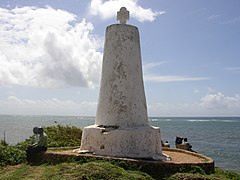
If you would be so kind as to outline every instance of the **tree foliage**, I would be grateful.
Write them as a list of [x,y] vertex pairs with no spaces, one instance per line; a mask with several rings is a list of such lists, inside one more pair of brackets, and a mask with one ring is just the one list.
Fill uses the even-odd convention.
[[48,147],[67,147],[76,146],[80,146],[81,142],[82,130],[79,128],[72,126],[64,126],[58,125],[56,126],[51,126],[44,128],[44,132],[47,134],[48,138]]

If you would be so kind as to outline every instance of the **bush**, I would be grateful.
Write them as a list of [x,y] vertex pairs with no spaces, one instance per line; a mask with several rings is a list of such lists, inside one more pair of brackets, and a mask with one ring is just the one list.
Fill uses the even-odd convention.
[[[48,147],[63,147],[80,146],[81,141],[82,131],[81,129],[74,126],[66,126],[56,125],[58,126],[54,126],[44,127],[44,132],[47,134],[48,138]],[[34,143],[34,136],[30,136],[29,138],[24,141],[17,144],[17,148],[18,147],[23,150],[26,150],[28,146],[29,145]]]
[[[48,136],[48,147],[63,147],[76,146],[80,146],[81,140],[82,130],[79,128],[72,126],[63,126],[57,125],[59,126],[52,126],[43,128],[45,132]],[[1,140],[0,144],[0,166],[13,165],[14,165],[26,162],[26,150],[28,146],[29,145],[34,143],[34,136],[35,135],[31,136],[27,139],[19,143],[15,146],[9,146]]]
[[215,168],[215,173],[219,179],[228,179],[239,180],[240,178],[240,174],[239,172],[227,171],[223,169],[219,168]]
[[7,142],[3,140],[0,140],[0,145],[3,146],[8,146]]
[[189,173],[196,174],[200,174],[205,175],[206,173],[205,172],[201,167],[197,166],[192,166],[192,168]]
[[225,176],[229,179],[237,179],[235,180],[240,179],[240,174],[235,172],[230,171],[226,171],[225,174]]
[[58,125],[56,126],[51,126],[44,128],[44,132],[47,134],[48,138],[48,147],[65,147],[76,146],[80,146],[81,141],[82,131],[81,129],[74,126],[62,126]]
[[25,139],[25,140],[21,142],[16,145],[17,148],[25,151],[29,145],[33,144],[34,142],[34,136],[35,135],[31,136],[27,139]]
[[13,165],[15,165],[26,162],[26,152],[22,150],[15,146],[0,146],[0,166]]

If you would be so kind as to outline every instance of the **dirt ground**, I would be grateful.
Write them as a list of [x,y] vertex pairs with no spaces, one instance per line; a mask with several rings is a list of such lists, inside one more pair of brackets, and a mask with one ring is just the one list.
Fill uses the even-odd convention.
[[202,156],[196,153],[189,153],[182,151],[177,151],[163,150],[163,153],[169,156],[170,156],[171,159],[170,162],[179,163],[202,163],[207,161],[207,158],[202,157]]

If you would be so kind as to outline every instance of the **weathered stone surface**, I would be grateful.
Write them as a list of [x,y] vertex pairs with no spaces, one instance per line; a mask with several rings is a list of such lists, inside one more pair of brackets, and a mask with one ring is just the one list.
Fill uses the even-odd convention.
[[103,62],[101,84],[100,92],[99,96],[96,120],[96,125],[111,125],[126,126],[145,125],[148,123],[146,102],[142,76],[142,70],[139,35],[138,30],[135,26],[120,24],[116,24],[107,27],[105,41]]
[[162,155],[162,151],[160,142],[160,132],[159,128],[155,128],[150,126],[126,127],[120,127],[115,129],[109,128],[111,129],[105,128],[100,128],[96,125],[92,125],[94,126],[89,126],[84,129],[83,138],[81,146],[93,153],[99,155],[103,155],[119,157],[143,158],[152,159],[163,159]]
[[118,12],[117,13],[117,19],[120,23],[121,24],[126,24],[127,20],[129,20],[129,11],[126,11],[128,10],[124,7],[121,7],[120,11]]
[[[120,157],[141,158],[162,159],[166,159],[166,156],[163,156],[162,151],[160,133],[160,129],[158,128],[149,126],[148,121],[147,108],[143,81],[139,33],[137,27],[124,24],[115,24],[107,27],[106,31],[104,51],[102,70],[101,84],[98,103],[96,119],[95,125],[84,128],[82,138],[80,152],[91,152],[97,155],[102,155]],[[119,16],[120,20],[125,22],[128,18],[127,16],[121,17],[121,13]]]

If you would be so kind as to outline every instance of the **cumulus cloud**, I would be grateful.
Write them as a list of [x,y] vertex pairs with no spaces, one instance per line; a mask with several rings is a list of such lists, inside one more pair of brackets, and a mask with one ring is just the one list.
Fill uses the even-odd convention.
[[103,19],[107,19],[111,18],[116,17],[116,12],[119,11],[120,8],[124,6],[125,7],[130,11],[130,16],[136,19],[141,22],[148,21],[154,21],[158,15],[164,14],[167,12],[163,11],[160,12],[154,11],[150,8],[144,8],[139,5],[138,4],[138,0],[110,0],[106,1],[102,0],[92,0],[90,4],[90,14],[95,16],[99,16]]
[[0,51],[0,85],[7,85],[12,84],[39,87],[59,87],[70,86],[93,87],[99,80],[101,64],[102,54],[99,50],[101,46],[98,39],[92,34],[93,29],[93,25],[83,19],[81,22],[76,22],[76,15],[75,15],[63,10],[57,10],[50,7],[43,8],[31,7],[20,7],[22,8],[8,9],[0,8],[0,42],[1,46]]
[[[168,103],[164,102],[152,103],[148,104],[148,108],[149,116],[199,116],[240,116],[239,108],[240,109],[240,95],[230,96],[226,96],[222,93],[219,92],[215,94],[209,94],[201,98],[201,100],[197,102],[187,103]],[[0,101],[0,114],[13,114],[12,110],[14,109],[14,114],[29,115],[85,115],[83,116],[95,115],[97,107],[97,102],[77,102],[73,100],[66,100],[56,98],[44,99],[34,99],[20,98],[16,96],[12,95],[7,98]]]
[[0,100],[0,114],[13,114],[12,110],[14,109],[14,113],[16,114],[27,115],[76,115],[83,115],[87,116],[92,115],[90,116],[95,115],[96,110],[97,106],[97,102],[75,102],[71,100],[61,100],[56,98],[46,99],[40,99],[36,100],[20,98],[16,96],[10,96],[6,99],[2,100]]
[[229,96],[225,96],[223,93],[219,92],[214,94],[209,94],[205,96],[201,99],[201,105],[206,108],[208,109],[215,110],[227,111],[229,110],[239,112],[240,106],[240,96],[238,95],[232,96],[234,97]]
[[148,111],[151,116],[181,116],[179,117],[188,116],[239,116],[240,114],[240,97],[239,95],[231,96],[227,96],[220,92],[216,92],[218,93],[214,93],[203,96],[200,100],[201,101],[190,103],[162,103],[162,102],[151,104],[148,105]]

